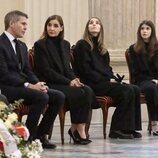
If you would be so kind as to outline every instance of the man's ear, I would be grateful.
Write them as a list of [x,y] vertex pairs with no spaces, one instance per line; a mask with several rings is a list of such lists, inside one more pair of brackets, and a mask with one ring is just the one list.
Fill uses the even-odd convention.
[[12,21],[11,22],[10,20],[9,25],[11,28],[14,24],[14,22]]

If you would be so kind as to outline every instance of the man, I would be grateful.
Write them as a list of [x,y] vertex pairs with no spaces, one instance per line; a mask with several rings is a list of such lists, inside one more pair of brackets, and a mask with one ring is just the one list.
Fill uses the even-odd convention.
[[[56,146],[47,140],[46,135],[50,129],[56,117],[61,106],[64,102],[65,97],[62,92],[50,89],[46,86],[44,82],[40,82],[31,69],[28,58],[27,47],[23,42],[16,39],[18,38],[22,38],[26,32],[27,26],[27,22],[28,16],[24,13],[20,11],[17,10],[7,13],[4,20],[5,27],[5,31],[0,37],[0,87],[1,91],[7,98],[9,102],[20,99],[24,99],[24,104],[31,106],[31,108],[26,121],[26,125],[29,130],[30,134],[30,140],[40,138],[41,141],[44,148],[55,148]],[[40,116],[46,104],[50,104],[42,119],[37,129],[37,127]]]

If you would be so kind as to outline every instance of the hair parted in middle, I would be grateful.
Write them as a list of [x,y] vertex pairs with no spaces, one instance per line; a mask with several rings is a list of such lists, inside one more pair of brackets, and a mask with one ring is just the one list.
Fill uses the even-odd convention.
[[51,15],[53,16],[49,16],[46,21],[44,26],[44,30],[43,33],[40,38],[41,39],[47,38],[49,36],[47,32],[47,26],[51,20],[57,20],[59,23],[62,28],[63,26],[63,30],[59,33],[59,36],[62,40],[64,37],[64,25],[62,17],[59,15]]
[[93,20],[93,18],[98,20],[100,25],[100,31],[98,35],[98,41],[100,54],[104,55],[107,51],[107,50],[104,43],[104,32],[103,25],[101,21],[98,17],[91,17],[86,24],[85,31],[84,29],[83,39],[87,41],[91,47],[92,50],[93,48],[92,36],[88,29],[89,22],[90,22],[92,18]]
[[[137,40],[134,46],[134,49],[136,53],[142,53],[140,52],[146,53],[149,57],[152,56],[156,48],[157,50],[158,48],[158,42],[157,40],[155,27],[152,21],[150,20],[143,20],[140,24],[137,31]],[[141,29],[143,24],[144,26],[144,24],[150,27],[151,29],[151,36],[150,36],[147,49],[146,48],[145,43],[142,37],[141,36]]]

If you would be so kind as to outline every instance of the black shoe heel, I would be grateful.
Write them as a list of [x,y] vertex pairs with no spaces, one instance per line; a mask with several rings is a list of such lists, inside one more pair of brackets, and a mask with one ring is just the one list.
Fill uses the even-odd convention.
[[77,143],[76,144],[86,145],[92,142],[91,140],[82,138],[81,137],[77,130],[75,130],[74,133],[75,138],[77,139]]
[[158,136],[158,131],[154,130],[152,130],[154,126],[157,127],[158,126],[157,123],[153,123],[155,124],[152,124],[152,127],[149,132],[151,132],[148,134],[152,135],[151,134],[154,136]]
[[77,143],[77,141],[74,135],[71,130],[71,127],[68,131],[68,133],[70,136],[70,144],[71,142],[71,138],[72,138],[74,143]]
[[151,131],[152,135],[154,136],[158,136],[158,131]]

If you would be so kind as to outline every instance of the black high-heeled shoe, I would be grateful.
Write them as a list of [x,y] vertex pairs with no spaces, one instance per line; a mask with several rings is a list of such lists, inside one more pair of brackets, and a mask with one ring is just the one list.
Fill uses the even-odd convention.
[[75,130],[73,134],[75,137],[77,141],[77,144],[86,145],[92,142],[91,140],[82,138],[81,137],[77,130]]
[[[158,136],[158,131],[155,131],[151,129],[149,131],[150,136],[152,134],[154,136]],[[154,126],[157,126],[157,124],[152,124],[152,128]]]
[[78,142],[78,141],[75,137],[71,130],[71,127],[68,131],[68,133],[70,136],[70,144],[71,142],[71,137],[73,140],[73,142],[77,144]]
[[158,136],[158,131],[151,131],[152,135],[154,136]]

